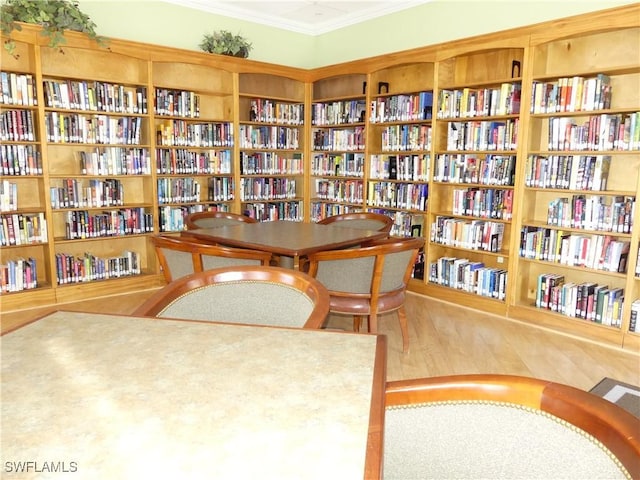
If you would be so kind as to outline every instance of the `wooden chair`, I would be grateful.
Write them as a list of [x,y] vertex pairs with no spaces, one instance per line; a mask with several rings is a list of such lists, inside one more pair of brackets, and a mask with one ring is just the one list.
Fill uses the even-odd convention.
[[230,266],[251,265],[269,265],[271,258],[271,253],[261,251],[228,247],[217,245],[203,244],[192,241],[187,241],[180,237],[164,236],[160,235],[151,237],[165,280],[169,282],[192,273],[210,269]]
[[[602,398],[570,386],[522,376],[482,374],[436,377],[387,382],[385,400],[384,473],[387,478],[440,478],[445,471],[448,478],[640,478],[640,420],[622,408]],[[451,454],[457,458],[452,463]],[[603,473],[603,467],[611,470]]]
[[249,216],[237,214],[229,212],[217,211],[207,211],[203,212],[197,212],[187,215],[184,221],[187,229],[212,228],[227,225],[232,225],[239,222],[250,223],[257,223],[257,220]]
[[238,266],[202,271],[181,278],[171,282],[153,295],[135,311],[132,315],[252,324],[319,329],[323,326],[329,311],[329,293],[319,281],[302,272],[277,267],[259,266]]
[[358,228],[368,230],[383,231],[389,233],[393,226],[394,222],[392,218],[386,215],[372,212],[351,212],[327,217],[317,222],[319,224],[333,224],[339,222],[338,226],[343,226],[351,228]]
[[378,332],[377,315],[396,311],[399,319],[403,340],[403,351],[407,353],[409,346],[408,326],[404,307],[407,285],[420,248],[424,245],[424,238],[394,238],[373,246],[317,252],[309,255],[309,274],[317,279],[330,291],[330,312],[338,314],[354,316],[354,330],[359,332],[362,318],[367,316],[369,332]]

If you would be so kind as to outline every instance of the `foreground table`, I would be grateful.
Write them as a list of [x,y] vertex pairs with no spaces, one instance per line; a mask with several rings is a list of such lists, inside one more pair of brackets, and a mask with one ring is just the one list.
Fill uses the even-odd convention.
[[[284,479],[379,478],[386,355],[385,337],[373,335],[167,320],[70,312],[57,312],[2,337],[2,466],[6,478],[66,478],[61,472],[68,472],[68,478],[137,478]],[[58,473],[46,474],[54,466]]]
[[182,236],[193,237],[205,242],[225,244],[236,247],[260,250],[293,258],[293,268],[299,269],[299,261],[300,257],[319,251],[349,247],[367,241],[386,237],[389,233],[330,225],[320,225],[313,223],[282,221],[270,222],[250,223],[218,227],[214,228],[189,230],[182,232]]

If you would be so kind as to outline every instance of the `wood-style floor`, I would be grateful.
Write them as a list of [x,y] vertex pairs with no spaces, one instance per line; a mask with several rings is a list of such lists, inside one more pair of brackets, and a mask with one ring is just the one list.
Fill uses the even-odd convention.
[[[379,318],[380,331],[388,336],[388,358],[387,375],[389,380],[471,373],[496,373],[529,376],[566,384],[588,391],[604,377],[611,377],[626,383],[640,385],[640,355],[530,326],[414,294],[408,294],[407,313],[410,323],[410,351],[403,355],[400,328],[395,313]],[[154,291],[149,291],[63,305],[59,309],[129,314]],[[55,309],[46,307],[2,314],[1,327],[3,332]],[[332,328],[351,328],[351,318],[331,316],[327,325]]]

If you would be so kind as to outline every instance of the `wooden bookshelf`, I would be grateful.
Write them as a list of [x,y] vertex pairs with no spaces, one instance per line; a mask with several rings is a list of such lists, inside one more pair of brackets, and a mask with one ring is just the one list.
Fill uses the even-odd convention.
[[310,179],[311,221],[317,221],[329,216],[363,210],[364,206],[366,187],[364,182],[365,170],[366,123],[367,105],[367,87],[366,74],[351,73],[317,80],[313,84],[311,111],[311,131],[310,135],[311,159]]
[[[41,156],[43,171],[24,175],[2,173],[3,188],[17,189],[18,210],[0,214],[41,215],[46,221],[46,240],[0,247],[3,263],[23,257],[36,259],[37,289],[2,293],[0,310],[6,311],[157,286],[163,283],[148,237],[161,231],[179,231],[180,224],[168,226],[160,219],[167,206],[178,219],[187,211],[212,208],[249,213],[263,220],[279,218],[308,222],[348,209],[384,210],[397,219],[396,235],[414,234],[418,224],[427,240],[424,279],[411,279],[410,290],[463,305],[640,352],[640,333],[629,331],[632,302],[640,298],[640,281],[635,274],[640,240],[638,209],[634,207],[628,230],[609,232],[600,227],[555,225],[549,218],[549,205],[594,196],[606,203],[629,202],[639,196],[640,145],[625,149],[625,126],[637,128],[640,105],[640,5],[634,4],[510,30],[309,70],[113,39],[106,50],[80,34],[69,32],[63,49],[50,49],[36,27],[27,25],[10,36],[16,41],[18,57],[2,51],[2,72],[32,76],[38,105],[1,104],[0,111],[33,116],[33,138],[3,140],[3,158],[8,147]],[[538,280],[543,272],[564,275],[565,281],[602,283],[625,291],[618,325],[603,325],[535,306]],[[521,233],[536,231],[607,237],[630,245],[625,272],[521,256]],[[115,256],[125,251],[140,251],[140,275],[58,285],[57,254]],[[130,99],[146,93],[147,110],[97,112],[83,105],[46,105],[47,82],[71,84],[107,83]],[[611,86],[611,103],[588,110],[542,111],[537,87],[569,79],[581,82],[605,74]],[[469,292],[429,280],[429,265],[448,257],[466,259],[506,273],[497,297]],[[56,115],[72,123],[101,114],[119,124],[135,121],[139,133],[131,144],[110,141],[69,142],[49,137],[47,124]],[[555,168],[554,181],[568,156],[610,158],[608,178],[602,190],[587,186],[531,183],[534,162],[543,160]],[[152,231],[87,238],[68,236],[68,218],[138,208],[152,216]],[[106,185],[107,179],[124,193],[118,204],[60,207],[51,203],[51,189],[72,184],[84,192],[92,185]],[[371,118],[372,105],[428,92],[433,96],[432,118]],[[169,125],[188,129],[203,124],[216,128],[224,125],[233,132],[233,143],[172,145],[164,142],[161,132]],[[127,158],[135,153],[150,160],[150,171],[84,172],[79,157],[90,155]],[[601,120],[624,125],[611,144],[584,147],[570,142],[578,128]],[[405,179],[379,178],[380,168],[392,157],[411,156],[427,161],[428,171]],[[175,156],[209,159],[230,158],[230,164],[202,171],[162,170],[157,161]],[[199,114],[156,111],[156,97],[165,91],[198,99]],[[384,187],[394,199],[407,188],[428,189],[427,202],[372,204],[369,192]],[[413,146],[384,143],[394,131],[430,129],[431,142]],[[163,182],[199,183],[199,194],[166,201],[160,198]],[[315,139],[358,130],[362,144],[317,148]],[[477,230],[482,223],[491,223],[503,240],[474,244],[457,233]],[[358,113],[320,121],[314,109],[348,111],[352,104]],[[278,169],[249,169],[266,158],[277,161]],[[210,183],[227,185],[227,194],[208,195]],[[495,96],[500,108],[484,110],[486,96]],[[493,197],[493,206],[480,211],[474,206]],[[569,144],[553,138],[562,130],[569,133]],[[257,140],[263,132],[275,142]],[[354,168],[342,168],[344,158]],[[272,108],[276,116],[261,115]]]

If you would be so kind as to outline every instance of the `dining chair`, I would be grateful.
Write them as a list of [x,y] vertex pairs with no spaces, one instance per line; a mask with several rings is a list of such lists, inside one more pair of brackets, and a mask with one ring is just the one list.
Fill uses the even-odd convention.
[[232,225],[239,222],[250,223],[257,223],[256,219],[248,216],[229,212],[219,211],[206,211],[202,212],[195,212],[187,215],[184,220],[185,225],[187,229],[212,228],[227,225]]
[[554,478],[573,479],[596,478],[640,478],[640,420],[619,406],[600,397],[570,386],[530,377],[493,374],[468,374],[393,381],[386,383],[383,460],[384,479],[433,478]]
[[373,212],[351,212],[327,217],[317,222],[319,224],[336,224],[336,226],[342,226],[352,228],[356,228],[368,230],[383,231],[389,233],[393,226],[394,222],[392,218],[386,215]]
[[247,265],[269,265],[272,255],[268,252],[200,243],[178,237],[158,235],[151,237],[165,280],[169,282],[192,273],[221,267]]
[[371,333],[378,333],[378,315],[397,311],[403,338],[403,352],[407,352],[409,347],[409,338],[407,320],[404,306],[407,286],[419,251],[424,245],[424,238],[414,238],[389,238],[371,246],[347,249],[329,250],[313,253],[308,256],[308,273],[320,281],[330,292],[330,311],[335,314],[352,315],[354,320],[354,330],[359,332],[363,317],[368,317],[368,328]]
[[202,271],[174,280],[154,294],[135,311],[133,315],[249,324],[317,329],[321,329],[329,313],[329,293],[321,283],[303,272],[278,267],[262,266],[236,266]]

